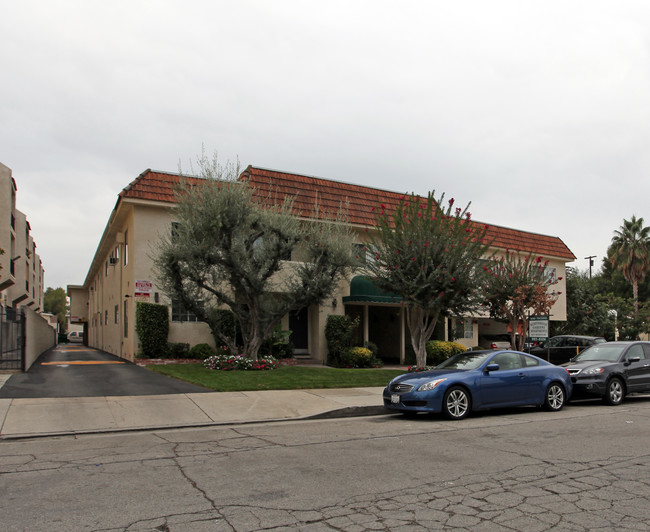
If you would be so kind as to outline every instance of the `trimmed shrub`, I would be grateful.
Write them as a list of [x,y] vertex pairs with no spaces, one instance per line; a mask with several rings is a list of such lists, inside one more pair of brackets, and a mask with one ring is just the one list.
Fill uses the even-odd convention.
[[379,349],[376,343],[369,341],[365,342],[364,343],[364,347],[368,349],[372,352],[373,357],[377,357],[378,355]]
[[458,353],[466,352],[467,348],[460,344],[455,342],[434,340],[426,343],[427,359],[427,365],[435,366],[454,355]]
[[332,315],[328,315],[325,330],[325,335],[328,347],[328,361],[330,365],[337,366],[341,364],[343,353],[347,348],[351,346],[353,332],[359,325],[359,318],[352,319],[350,316]]
[[292,331],[288,330],[282,330],[280,326],[277,326],[271,336],[267,337],[264,341],[260,349],[260,355],[265,357],[269,356],[280,359],[285,359],[292,358],[294,347],[290,339]]
[[167,346],[166,357],[171,359],[188,358],[188,354],[190,347],[188,343],[168,343]]
[[383,367],[383,362],[375,357],[369,348],[361,347],[350,347],[345,349],[341,357],[341,365],[345,367],[358,368]]
[[188,352],[187,355],[188,358],[197,359],[205,359],[216,354],[214,349],[207,343],[195,344]]
[[153,358],[163,356],[167,350],[167,340],[169,329],[169,321],[168,306],[150,303],[138,302],[136,306],[136,322],[135,327],[138,335],[140,347],[140,356],[148,358]]

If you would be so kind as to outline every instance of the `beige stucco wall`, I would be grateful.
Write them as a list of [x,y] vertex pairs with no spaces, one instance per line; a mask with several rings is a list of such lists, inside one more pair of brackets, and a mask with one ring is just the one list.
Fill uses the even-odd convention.
[[57,344],[57,335],[56,330],[52,328],[46,319],[41,316],[35,311],[29,308],[25,308],[25,370],[28,370],[37,358],[43,353]]
[[10,261],[13,256],[15,234],[11,225],[12,215],[15,209],[15,190],[10,169],[0,162],[0,248],[4,250],[4,254],[0,256],[0,265],[2,268],[0,271],[0,289],[5,289],[16,281],[10,272]]
[[[135,331],[135,314],[137,300],[170,305],[157,283],[152,270],[154,257],[157,251],[156,244],[163,235],[168,235],[174,220],[173,208],[166,204],[132,200],[121,200],[106,228],[84,286],[70,295],[74,314],[83,315],[84,305],[89,329],[87,337],[90,345],[133,361],[138,352],[138,340]],[[315,361],[325,362],[327,357],[327,344],[325,338],[325,327],[328,315],[340,315],[346,313],[342,298],[349,295],[349,278],[340,281],[336,294],[321,304],[310,307],[308,316],[309,330],[309,352]],[[200,323],[170,322],[169,342],[180,342],[192,345],[203,342],[215,345],[207,325]],[[558,277],[562,278],[554,288],[561,293],[551,312],[553,320],[566,320],[566,301],[565,264],[560,258],[551,258],[548,266],[556,268]],[[135,281],[151,281],[152,287],[149,297],[135,297]],[[295,263],[287,262],[275,280],[276,286],[281,287],[282,283],[295,267]],[[360,244],[368,240],[369,235],[364,228],[354,228],[355,241]],[[478,324],[474,324],[474,337],[460,341],[469,348],[478,344]],[[405,346],[409,341],[408,334],[401,330],[401,355],[403,360]],[[115,258],[116,253],[120,253],[115,264],[107,264],[112,254]],[[288,317],[283,322],[283,328],[288,328]],[[128,261],[124,260],[128,247]],[[362,273],[360,269],[352,274]]]

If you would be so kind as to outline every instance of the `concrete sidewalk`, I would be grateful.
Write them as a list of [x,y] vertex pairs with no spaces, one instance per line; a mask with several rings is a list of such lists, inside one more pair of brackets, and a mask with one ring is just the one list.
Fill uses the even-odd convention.
[[[102,397],[30,398],[0,399],[0,439],[12,439],[60,435],[67,435],[150,429],[192,427],[322,417],[346,417],[358,415],[374,415],[385,413],[382,398],[383,387],[359,388],[275,391],[229,392],[143,396]],[[1,386],[7,376],[0,375]]]

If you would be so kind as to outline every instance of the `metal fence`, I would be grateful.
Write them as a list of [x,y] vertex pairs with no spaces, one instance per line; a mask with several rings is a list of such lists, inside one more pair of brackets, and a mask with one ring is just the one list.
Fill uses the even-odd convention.
[[25,343],[25,316],[21,309],[16,309],[9,307],[0,307],[0,370],[19,370],[24,371],[24,367],[25,353],[24,349]]

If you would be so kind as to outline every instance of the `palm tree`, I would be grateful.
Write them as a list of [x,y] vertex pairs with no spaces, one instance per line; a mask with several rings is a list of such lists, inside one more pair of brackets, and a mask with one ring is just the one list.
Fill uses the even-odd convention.
[[635,319],[638,315],[638,286],[644,279],[650,264],[650,227],[643,227],[643,218],[637,218],[633,215],[630,221],[623,219],[623,224],[619,229],[614,231],[614,236],[608,251],[609,258],[614,266],[621,271],[626,279],[632,284],[635,314]]

